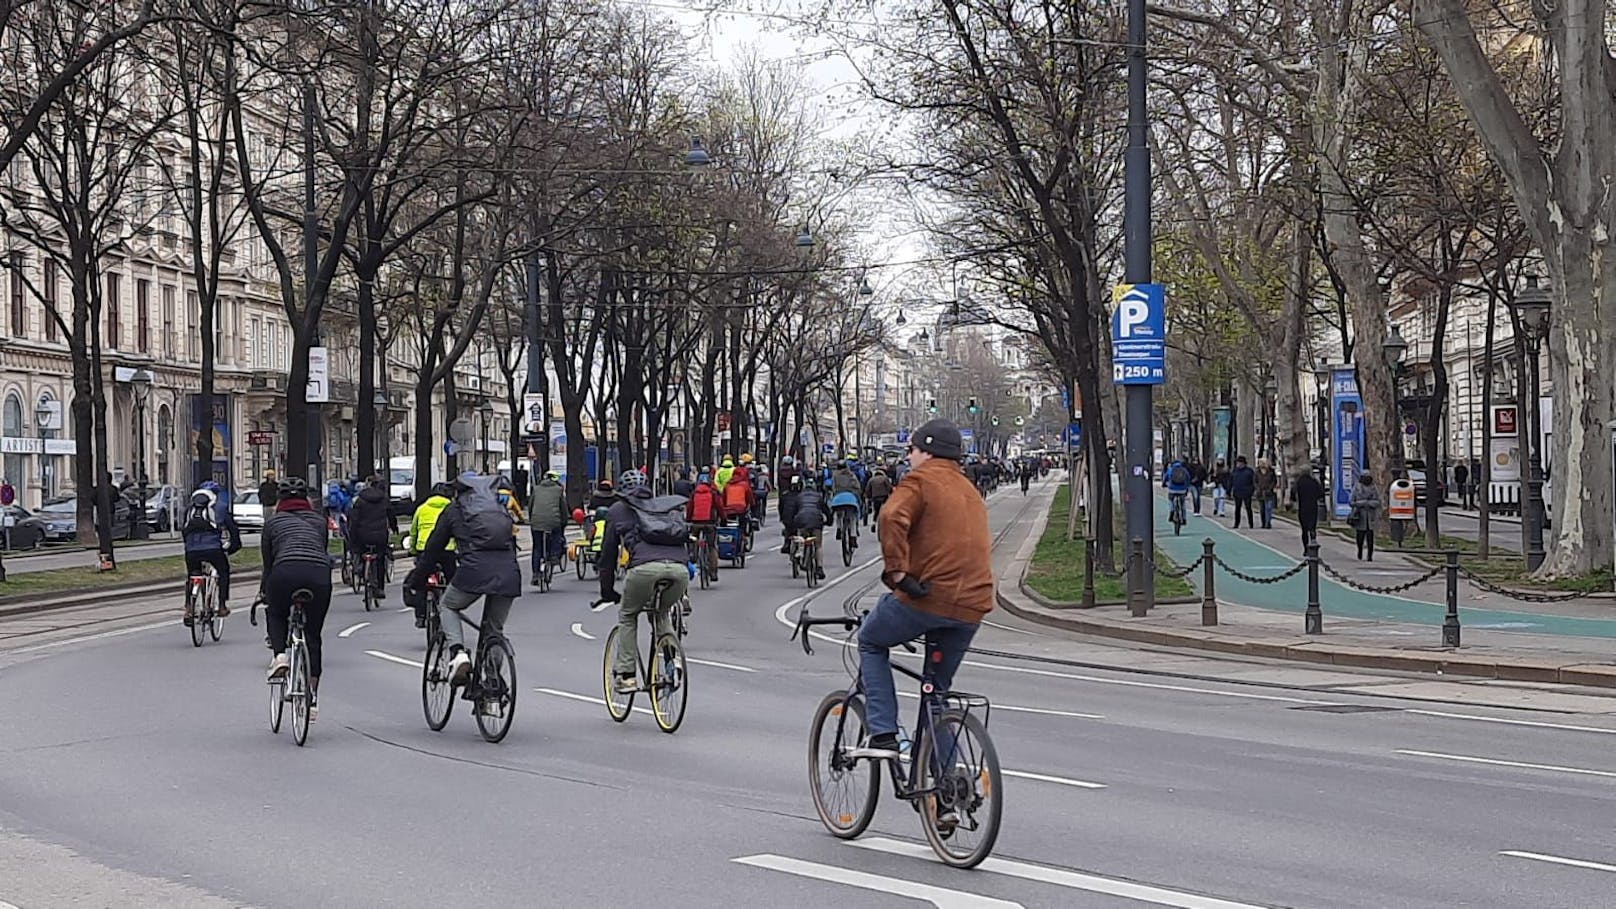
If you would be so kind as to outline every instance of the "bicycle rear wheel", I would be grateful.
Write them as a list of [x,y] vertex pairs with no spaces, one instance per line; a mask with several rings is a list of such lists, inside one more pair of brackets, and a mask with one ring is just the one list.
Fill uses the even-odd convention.
[[586,564],[585,566],[586,555],[585,551],[580,548],[576,553],[575,564],[576,575],[580,581],[586,579]]
[[842,559],[845,567],[850,567],[853,559],[853,552],[854,528],[853,523],[844,516],[840,522],[842,532],[840,536]]
[[[662,731],[670,734],[676,731],[682,722],[688,697],[688,681],[685,657],[676,635],[664,634],[654,641],[650,669],[650,694],[655,718]],[[676,604],[672,608],[680,611],[681,606]]]
[[449,657],[448,640],[435,628],[430,628],[429,646],[423,663],[422,686],[422,699],[425,718],[430,730],[441,731],[446,725],[452,712],[454,701],[453,689],[448,669]]
[[880,789],[880,767],[876,761],[859,762],[846,757],[846,751],[855,747],[868,735],[862,698],[839,691],[826,696],[816,710],[809,738],[809,765],[810,785],[816,811],[828,831],[839,838],[851,839],[860,835],[873,820]]
[[620,625],[613,628],[606,641],[603,659],[603,688],[606,705],[610,716],[617,722],[623,722],[631,711],[634,696],[634,692],[620,693],[616,690],[615,679],[615,666],[622,629]]
[[224,619],[219,613],[216,606],[211,612],[210,620],[208,623],[208,630],[212,641],[217,642],[221,640],[224,624]]
[[289,693],[292,707],[292,730],[295,743],[300,747],[306,744],[309,730],[312,695],[309,677],[308,654],[305,643],[298,641],[292,645],[291,667],[288,676]]
[[286,685],[285,680],[268,683],[271,698],[270,707],[270,728],[272,733],[277,734],[280,730],[284,714],[284,709],[286,701]]
[[703,548],[698,550],[698,572],[700,585],[701,589],[709,589],[711,582],[707,568],[706,550]]
[[479,661],[480,695],[473,709],[479,731],[485,740],[497,744],[508,734],[514,719],[517,685],[514,651],[505,639],[498,637],[488,642]]
[[813,546],[805,546],[803,558],[803,572],[806,579],[807,587],[811,589],[818,585],[818,578],[817,543]]
[[206,604],[203,597],[199,595],[198,585],[192,584],[187,591],[187,603],[191,618],[190,632],[194,647],[200,647],[203,642],[205,632],[203,626],[209,621],[205,611]]
[[971,868],[981,863],[991,852],[999,831],[1002,812],[1002,778],[996,751],[984,725],[974,713],[951,709],[939,712],[929,730],[922,730],[915,757],[921,768],[919,789],[934,789],[932,794],[921,798],[921,815],[924,834],[938,857],[953,867]]

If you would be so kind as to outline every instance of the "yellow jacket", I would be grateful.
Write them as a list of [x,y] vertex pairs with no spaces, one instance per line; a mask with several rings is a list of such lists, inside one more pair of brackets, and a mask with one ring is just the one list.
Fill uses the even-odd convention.
[[[431,495],[414,511],[410,530],[412,551],[417,554],[424,550],[441,513],[450,503],[449,499],[440,495]],[[455,545],[452,539],[446,548],[453,550]]]
[[713,485],[722,494],[729,483],[734,473],[735,468],[732,464],[719,467],[715,472]]

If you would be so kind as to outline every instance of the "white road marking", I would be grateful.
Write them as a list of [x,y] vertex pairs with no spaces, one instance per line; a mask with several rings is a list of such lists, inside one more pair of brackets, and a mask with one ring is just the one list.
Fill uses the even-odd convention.
[[1616,728],[1608,728],[1525,720],[1472,715],[1442,711],[1419,709],[1408,709],[1402,712],[1433,717],[1495,723],[1509,725],[1552,729],[1608,735],[1616,735]]
[[595,640],[596,638],[584,630],[581,623],[575,622],[570,627],[572,634],[586,640]]
[[0,909],[18,909],[20,908],[11,903],[0,900]]
[[364,653],[373,657],[403,665],[410,666],[418,669],[423,668],[424,663],[396,656],[388,653],[376,650],[368,650]]
[[[582,695],[577,693],[542,687],[534,687],[534,691],[565,699],[588,703],[604,707],[603,697]],[[654,711],[650,709],[641,707],[633,707],[632,711],[648,715],[654,715]]]
[[345,629],[338,634],[338,638],[347,638],[357,631],[369,626],[371,622],[360,622]]
[[685,657],[688,663],[703,665],[718,668],[747,673],[755,673],[755,669],[734,664],[690,657]]
[[1395,753],[1403,755],[1486,765],[1539,770],[1571,774],[1609,778],[1616,778],[1616,772],[1600,770],[1553,765],[1461,755],[1405,749],[1397,749]]
[[[1006,711],[1084,719],[1101,720],[1105,719],[1104,715],[1100,715],[1050,709],[1017,706],[994,703],[991,709],[995,711]],[[921,697],[917,693],[901,690],[896,693],[901,697],[917,700]]]
[[759,854],[730,859],[736,863],[836,883],[863,889],[927,901],[939,909],[1020,909],[1022,904],[955,890],[771,854]]
[[1510,850],[1506,850],[1499,853],[1501,855],[1579,868],[1616,873],[1616,865],[1580,860],[1532,852]]
[[[1006,876],[1180,909],[1265,909],[1259,905],[1220,899],[1154,886],[1005,859],[989,857],[978,867],[977,872],[987,872]],[[870,837],[849,842],[856,847],[894,855],[938,861],[930,849],[924,846],[880,837]]]
[[161,622],[101,632],[89,635],[55,641],[6,651],[12,653],[28,653],[84,642],[131,634],[173,626],[178,626],[178,622],[174,620],[166,620]]
[[1001,774],[1005,776],[1058,784],[1077,788],[1094,790],[1107,788],[1105,784],[1098,783],[1050,775],[1001,768]]
[[1026,630],[1004,625],[984,619],[981,624],[1005,631],[1018,634],[1032,636],[1037,636],[1036,632]]

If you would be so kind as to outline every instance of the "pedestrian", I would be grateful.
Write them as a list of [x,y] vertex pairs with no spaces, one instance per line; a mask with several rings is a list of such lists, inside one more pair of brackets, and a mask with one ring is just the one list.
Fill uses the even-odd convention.
[[866,693],[868,742],[863,757],[897,760],[900,752],[898,706],[889,654],[891,647],[924,635],[928,659],[928,675],[936,690],[947,691],[984,616],[994,608],[994,575],[986,506],[956,463],[963,455],[960,431],[952,422],[935,418],[915,431],[910,454],[913,469],[894,491],[879,523],[884,562],[881,579],[889,589],[864,619],[859,631],[860,681]]
[[1203,491],[1207,478],[1207,471],[1205,465],[1196,457],[1189,460],[1186,465],[1190,474],[1189,491],[1195,515],[1201,515],[1201,502]]
[[1454,483],[1459,493],[1461,507],[1468,510],[1472,507],[1471,497],[1470,476],[1469,470],[1465,462],[1461,461],[1453,467]]
[[16,503],[16,493],[14,487],[8,478],[6,479],[0,479],[0,506],[9,507]]
[[1469,508],[1476,509],[1480,508],[1480,486],[1483,481],[1482,469],[1479,460],[1472,458],[1469,467],[1469,483],[1467,487],[1469,498]]
[[1374,531],[1383,500],[1380,492],[1375,486],[1372,474],[1366,471],[1361,474],[1349,497],[1349,524],[1354,528],[1358,559],[1363,560],[1367,550],[1367,559],[1372,562],[1374,550]]
[[1225,515],[1224,505],[1231,473],[1220,458],[1215,463],[1210,479],[1212,484],[1213,510],[1213,517],[1220,517]]
[[273,515],[279,500],[279,486],[274,469],[269,469],[264,472],[264,478],[258,489],[258,495],[266,527]]
[[1272,529],[1272,518],[1277,505],[1278,479],[1276,473],[1266,458],[1259,458],[1256,473],[1255,495],[1261,512],[1261,525],[1263,529]]
[[1302,470],[1297,473],[1291,488],[1291,496],[1296,507],[1298,520],[1301,530],[1304,554],[1308,545],[1317,543],[1317,532],[1320,508],[1326,494],[1323,486],[1311,470]]
[[1252,512],[1252,504],[1256,491],[1256,472],[1250,467],[1245,455],[1239,455],[1236,459],[1234,468],[1229,475],[1229,493],[1234,502],[1234,529],[1240,528],[1240,517],[1243,509],[1246,516],[1248,528],[1255,528],[1255,522]]

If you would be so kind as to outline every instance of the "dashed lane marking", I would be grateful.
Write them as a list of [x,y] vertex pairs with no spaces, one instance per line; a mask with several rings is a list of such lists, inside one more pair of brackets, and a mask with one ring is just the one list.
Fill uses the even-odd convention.
[[730,859],[735,863],[905,897],[927,901],[939,909],[1019,909],[1022,904],[955,890],[772,854],[758,854]]
[[1000,772],[1005,776],[1063,785],[1075,788],[1094,790],[1107,788],[1105,784],[1062,777],[1051,775],[1001,768]]
[[755,669],[739,665],[687,656],[686,661],[690,663],[746,673],[755,673]]
[[[994,703],[991,710],[1024,713],[1082,719],[1101,720],[1105,719],[1104,715],[1092,714],[1051,709],[1027,707]],[[921,697],[917,693],[901,690],[897,692],[900,697],[917,700]]]
[[[533,691],[560,698],[592,704],[598,706],[604,706],[603,698],[599,696],[589,696],[566,691],[542,687],[535,687]],[[641,707],[633,707],[632,711],[648,715],[655,715],[651,709]]]
[[366,627],[370,626],[371,622],[360,622],[346,628],[337,634],[339,638],[348,638],[356,632]]
[[1395,754],[1440,760],[1552,772],[1607,778],[1616,778],[1616,772],[1601,770],[1472,756],[1406,749],[1396,749]]
[[366,654],[379,659],[399,664],[413,667],[418,669],[423,668],[423,663],[376,650],[365,650]]
[[1616,865],[1602,863],[1532,852],[1512,850],[1500,851],[1500,855],[1578,868],[1616,873]]

